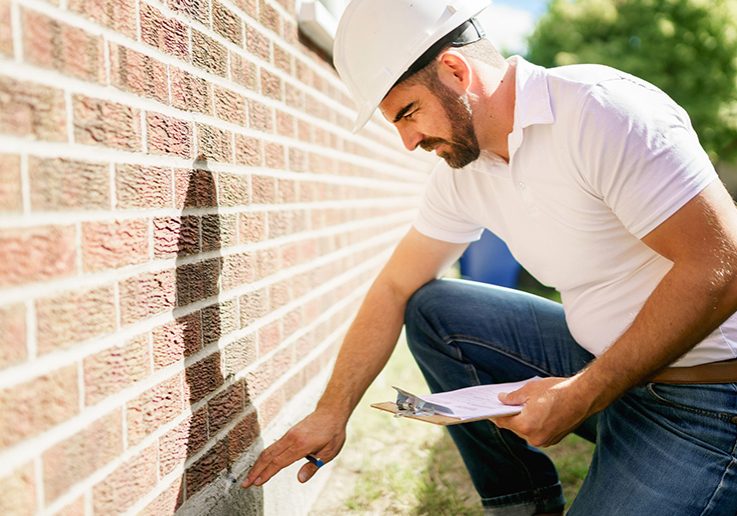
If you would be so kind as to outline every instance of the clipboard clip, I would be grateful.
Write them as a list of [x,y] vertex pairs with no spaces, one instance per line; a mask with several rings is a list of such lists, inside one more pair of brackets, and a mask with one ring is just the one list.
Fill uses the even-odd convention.
[[428,402],[419,397],[397,387],[393,386],[397,393],[396,405],[398,410],[393,417],[412,416],[431,416],[438,413],[438,409],[442,410],[444,407]]

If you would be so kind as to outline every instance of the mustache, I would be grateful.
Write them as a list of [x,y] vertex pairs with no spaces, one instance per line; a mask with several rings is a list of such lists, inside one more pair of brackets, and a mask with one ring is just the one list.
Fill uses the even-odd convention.
[[440,138],[428,138],[421,141],[419,145],[424,151],[430,152],[436,147],[441,144],[447,144],[451,145],[451,143],[444,139]]

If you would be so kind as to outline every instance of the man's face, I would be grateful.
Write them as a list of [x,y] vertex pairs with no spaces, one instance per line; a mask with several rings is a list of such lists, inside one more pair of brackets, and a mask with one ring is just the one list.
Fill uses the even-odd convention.
[[476,160],[479,156],[480,149],[473,125],[471,110],[465,95],[460,96],[439,80],[432,85],[432,90],[423,84],[416,83],[408,86],[401,84],[392,89],[382,102],[380,108],[385,117],[395,125],[407,150],[413,150],[418,146],[429,152],[435,151],[438,156],[444,159],[451,168],[461,168]]

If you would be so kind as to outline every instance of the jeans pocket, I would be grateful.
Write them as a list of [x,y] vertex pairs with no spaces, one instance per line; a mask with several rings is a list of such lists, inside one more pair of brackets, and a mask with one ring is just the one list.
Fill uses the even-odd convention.
[[646,391],[652,399],[658,403],[674,409],[680,409],[691,413],[714,418],[731,423],[737,423],[737,384],[706,384],[698,385],[647,383]]

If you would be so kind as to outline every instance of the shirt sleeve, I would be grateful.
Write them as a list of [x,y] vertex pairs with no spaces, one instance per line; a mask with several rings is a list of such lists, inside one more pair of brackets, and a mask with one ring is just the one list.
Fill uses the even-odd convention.
[[578,139],[574,143],[577,147],[573,152],[579,156],[579,172],[594,194],[608,205],[627,229],[638,238],[642,238],[662,223],[718,177],[714,168],[702,147],[685,111],[661,91],[649,84],[629,77],[606,81],[595,86],[582,102]]
[[436,166],[427,185],[416,217],[413,226],[421,233],[432,238],[453,243],[468,243],[479,239],[483,231],[483,227],[466,219],[463,215],[462,204],[452,170],[441,163]]

